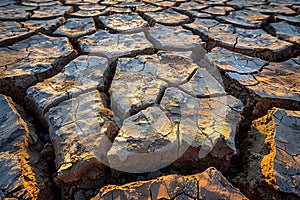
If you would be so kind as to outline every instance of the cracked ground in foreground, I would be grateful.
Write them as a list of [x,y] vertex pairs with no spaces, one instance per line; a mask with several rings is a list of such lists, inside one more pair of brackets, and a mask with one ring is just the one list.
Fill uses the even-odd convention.
[[300,0],[271,0],[259,1],[237,0],[152,0],[130,1],[116,0],[1,0],[0,5],[0,193],[0,199],[184,199],[300,199]]

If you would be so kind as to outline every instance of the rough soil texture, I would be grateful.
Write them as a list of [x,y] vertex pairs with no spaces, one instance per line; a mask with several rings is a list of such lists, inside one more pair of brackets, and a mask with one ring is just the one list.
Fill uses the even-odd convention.
[[0,94],[0,125],[1,129],[0,152],[1,179],[0,184],[1,191],[0,194],[1,199],[7,198],[12,199],[25,199],[50,198],[54,198],[51,189],[51,183],[49,180],[49,175],[47,169],[47,164],[40,154],[41,148],[42,147],[38,140],[38,136],[34,128],[25,114],[23,109],[18,105],[13,102],[11,98]]
[[287,199],[298,199],[300,195],[300,187],[299,182],[300,178],[299,173],[299,128],[300,112],[274,108],[268,112],[265,116],[253,121],[251,130],[248,134],[248,137],[243,145],[244,157],[244,171],[234,180],[241,184],[248,189],[248,194],[261,199]]
[[237,0],[123,0],[1,0],[0,8],[0,199],[140,199],[300,199],[300,162],[299,158],[300,124],[300,1],[269,0],[261,1]]
[[109,199],[128,199],[133,197],[136,199],[201,199],[242,199],[246,200],[248,198],[242,194],[239,190],[233,187],[219,171],[212,167],[207,169],[203,172],[188,176],[176,175],[170,175],[147,181],[135,182],[120,186],[113,185],[109,185],[104,187],[100,189],[99,193],[92,200]]

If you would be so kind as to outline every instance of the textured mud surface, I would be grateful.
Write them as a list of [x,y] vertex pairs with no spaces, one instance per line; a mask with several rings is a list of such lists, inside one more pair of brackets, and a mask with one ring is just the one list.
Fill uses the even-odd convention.
[[300,199],[300,0],[271,0],[259,1],[237,0],[167,0],[128,0],[2,0],[0,4],[0,190],[0,199],[204,199]]

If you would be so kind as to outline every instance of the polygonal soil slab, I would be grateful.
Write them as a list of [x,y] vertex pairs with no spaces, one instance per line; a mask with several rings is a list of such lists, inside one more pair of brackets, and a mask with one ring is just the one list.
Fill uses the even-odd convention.
[[158,24],[157,23],[154,27],[150,27],[147,31],[148,39],[153,43],[155,48],[157,49],[168,50],[183,50],[181,51],[188,50],[192,50],[202,45],[204,46],[204,43],[199,36],[193,35],[191,31],[186,30],[181,27],[171,27]]
[[178,10],[185,11],[197,10],[196,11],[202,10],[208,7],[208,6],[204,4],[200,4],[196,2],[184,2],[186,3],[181,3],[180,6],[175,7],[173,8]]
[[254,105],[256,109],[250,111],[259,116],[274,106],[282,107],[292,109],[296,108],[300,106],[300,98],[299,81],[300,63],[299,58],[294,58],[284,62],[276,63],[274,62],[268,63],[262,60],[231,52],[227,50],[217,48],[205,56],[206,61],[225,73],[229,79],[229,83],[225,82],[232,92],[245,102],[251,102],[251,99],[255,100]]
[[208,1],[204,0],[194,0],[197,2],[201,4],[205,4],[211,6],[222,6],[226,4],[224,3],[228,1],[226,0],[212,0]]
[[218,26],[216,25],[221,24],[217,21],[212,19],[194,19],[196,20],[192,23],[191,24],[183,25],[183,28],[185,28],[193,31],[200,35],[204,40],[208,40],[209,38],[208,39],[209,30],[215,26]]
[[[48,178],[49,176],[45,169],[45,164],[39,160],[39,152],[35,152],[34,156],[32,148],[29,150],[29,145],[32,145],[37,142],[37,136],[34,129],[30,125],[26,123],[17,110],[17,105],[15,105],[11,98],[0,94],[0,171],[1,175],[0,188],[0,199],[30,199],[45,198],[44,193],[48,186]],[[41,169],[33,168],[34,163],[38,163]],[[52,198],[50,193],[48,197]]]
[[230,12],[230,11],[234,11],[235,10],[231,7],[223,6],[214,6],[210,7],[206,9],[205,9],[201,11],[212,15],[221,15],[221,16],[226,14]]
[[119,60],[115,76],[110,90],[111,98],[111,106],[119,123],[122,124],[122,121],[126,118],[142,109],[154,104],[158,101],[163,89],[168,85],[176,85],[185,83],[188,79],[198,67],[197,65],[193,64],[189,58],[170,53],[163,53],[159,55],[147,56],[139,56],[133,59],[127,58],[121,59]]
[[[160,105],[174,124],[178,125],[178,129],[179,147],[177,153],[179,159],[173,164],[188,169],[196,168],[203,170],[209,166],[215,166],[220,170],[225,171],[228,169],[231,157],[236,153],[234,138],[241,119],[240,113],[243,109],[243,104],[237,99],[229,95],[223,95],[215,97],[201,98],[195,98],[175,88],[168,88],[165,92]],[[215,86],[206,85],[206,87],[213,87]]]
[[[2,57],[0,81],[1,91],[23,98],[22,96],[26,89],[33,84],[55,74],[68,62],[76,56],[76,51],[74,51],[65,38],[54,38],[39,34],[17,43],[11,46],[3,48],[0,48],[0,53]],[[50,55],[49,52],[53,52]]]
[[31,11],[37,8],[35,7],[28,6],[12,5],[8,5],[6,6],[0,7],[0,20],[3,21],[19,21],[28,19],[28,18],[30,15],[30,11]]
[[151,3],[156,6],[163,7],[175,7],[176,3],[177,2],[171,1],[167,1],[169,0],[165,1],[156,1],[152,2],[154,1],[148,1]]
[[300,44],[300,27],[291,25],[289,23],[285,22],[282,22],[278,23],[270,23],[268,27],[268,31],[272,34],[276,35],[279,38],[283,40],[285,40],[292,43],[296,43]]
[[101,185],[105,181],[106,173],[106,153],[111,145],[110,140],[114,138],[118,130],[116,125],[106,116],[107,110],[104,106],[100,93],[96,91],[92,91],[63,102],[52,108],[45,115],[49,126],[50,138],[53,144],[56,157],[55,162],[57,171],[56,182],[61,185],[68,184],[75,185],[78,187],[91,188]]
[[233,72],[241,74],[251,74],[259,72],[268,62],[265,61],[258,58],[254,58],[230,51],[226,49],[217,47],[218,48],[215,48],[205,56],[206,60],[210,63],[212,64],[220,70],[228,72]]
[[0,45],[1,47],[10,45],[23,39],[25,39],[33,35],[35,31],[29,30],[26,28],[22,28],[20,23],[9,21],[0,21]]
[[240,9],[248,7],[253,7],[258,5],[262,5],[266,4],[265,2],[257,0],[233,0],[226,2],[226,5],[236,8]]
[[292,24],[299,26],[300,26],[300,16],[289,16],[281,15],[277,15],[276,17],[275,15],[275,19],[278,21],[283,21],[281,20],[286,21],[289,23]]
[[143,13],[142,17],[148,20],[149,24],[153,24],[157,22],[157,23],[169,26],[176,26],[184,24],[189,22],[190,20],[188,16],[181,14],[171,9],[169,9],[159,12],[149,12]]
[[203,98],[221,96],[225,95],[226,93],[223,86],[217,81],[215,77],[210,74],[208,70],[201,68],[199,68],[191,78],[188,82],[178,86],[178,88],[185,92],[186,93],[194,97],[201,98]]
[[104,0],[105,1],[101,1],[100,4],[100,5],[104,5],[109,6],[115,5],[121,2],[118,1]]
[[75,17],[81,18],[96,17],[98,16],[107,14],[107,11],[105,10],[89,10],[81,9],[75,12],[70,14],[70,16]]
[[118,7],[112,6],[105,9],[105,10],[109,15],[116,14],[129,14],[133,12],[131,8],[127,7]]
[[157,100],[159,95],[165,87],[166,87],[167,83],[161,80],[157,80],[150,74],[143,72],[131,71],[123,73],[117,69],[116,75],[113,81],[112,86],[110,90],[111,98],[111,107],[114,112],[116,121],[120,124],[122,124],[123,120],[142,109],[150,105],[155,104]]
[[235,24],[233,25],[241,27],[246,28],[261,28],[262,23],[269,18],[269,15],[265,15],[258,12],[253,11],[249,10],[241,10],[237,11],[234,11],[229,14],[231,15],[226,16],[222,16],[216,17],[219,19],[224,21],[228,23]]
[[2,0],[0,4],[0,6],[4,6],[11,5],[15,4],[15,1],[13,0]]
[[62,25],[65,21],[65,19],[61,17],[57,17],[59,18],[44,20],[28,20],[24,22],[20,22],[21,25],[28,30],[35,31],[39,31],[46,34],[50,34],[58,27]]
[[51,6],[58,5],[58,2],[57,1],[43,0],[21,0],[21,4],[27,6]]
[[177,175],[173,175],[163,176],[152,180],[135,182],[120,186],[112,185],[101,188],[98,195],[92,199],[94,200],[107,199],[121,198],[119,199],[129,199],[134,196],[138,199],[207,199],[241,199],[246,200],[247,198],[238,189],[234,187],[223,177],[221,172],[212,167],[205,170],[204,172],[193,175],[187,176]]
[[29,18],[34,19],[46,19],[60,17],[70,13],[74,10],[73,9],[71,6],[64,6],[56,5],[58,6],[53,6],[39,7],[39,9],[33,11],[33,15]]
[[158,12],[163,10],[163,8],[161,7],[156,6],[149,4],[147,4],[143,6],[137,8],[137,11],[142,13],[145,12]]
[[222,96],[210,98],[197,99],[175,88],[168,88],[165,92],[159,107],[150,107],[124,120],[120,131],[107,155],[110,167],[118,170],[137,173],[146,172],[162,168],[174,162],[175,165],[187,169],[204,169],[212,165],[223,171],[228,169],[231,157],[236,153],[234,140],[235,134],[239,123],[241,119],[239,113],[243,107],[241,102],[231,96]]
[[82,38],[80,38],[79,43],[81,48],[83,52],[87,53],[100,55],[105,56],[110,59],[116,58],[118,57],[132,55],[152,49],[152,45],[145,37],[144,33],[126,34],[109,34],[107,31],[99,30],[94,34],[90,36],[86,36]]
[[[252,130],[248,133],[249,137],[246,141],[243,147],[245,152],[244,173],[235,180],[244,186],[249,193],[250,197],[273,198],[280,199],[288,198],[291,199],[299,199],[300,193],[300,177],[299,173],[300,167],[299,161],[300,157],[299,152],[300,136],[300,111],[294,111],[279,109],[273,109],[261,118],[255,120],[252,124]],[[283,193],[278,193],[278,191]]]
[[284,5],[274,5],[276,6],[268,5],[258,5],[260,6],[248,7],[247,9],[259,12],[265,14],[276,14],[291,15],[295,15],[296,13],[295,11],[288,7]]
[[197,19],[191,24],[184,25],[184,28],[191,30],[200,35],[203,39],[216,41],[219,46],[238,52],[248,55],[261,58],[265,60],[272,61],[280,61],[295,56],[293,51],[294,45],[291,43],[283,41],[266,33],[265,31],[256,29],[254,30],[249,30],[240,28],[236,28],[230,25],[225,24],[221,24],[215,20],[207,20]]
[[94,4],[98,4],[99,2],[99,0],[83,0],[85,1],[79,0],[63,0],[64,4],[69,5],[67,4],[75,5],[73,4],[78,5]]
[[108,151],[107,156],[111,168],[121,171],[136,173],[154,171],[170,164],[177,159],[176,152],[178,148],[177,134],[171,123],[170,119],[167,116],[159,107],[150,107],[145,110],[140,111],[139,113],[129,118],[125,119],[117,137],[114,140],[112,148]]
[[259,103],[255,106],[258,108],[254,111],[258,113],[263,113],[266,109],[272,106],[278,106],[286,108],[299,108],[300,104],[300,80],[299,82],[300,65],[299,58],[297,59],[292,59],[284,62],[278,63],[271,63],[267,66],[259,73],[254,75],[255,78],[259,83],[255,85],[251,85],[247,86],[248,89],[260,97]]
[[100,11],[105,9],[107,6],[97,4],[87,3],[86,4],[79,6],[78,5],[79,10],[87,10],[91,11],[96,10]]
[[77,38],[82,36],[91,34],[95,32],[96,30],[95,25],[94,27],[94,22],[92,18],[69,18],[64,25],[61,26],[53,32],[53,35],[62,36],[72,38]]
[[130,13],[131,14],[118,14],[107,16],[99,17],[100,21],[102,22],[105,27],[112,31],[121,33],[140,32],[147,26],[147,22],[142,19],[139,15]]
[[145,4],[141,2],[129,1],[125,2],[122,2],[118,4],[115,5],[115,7],[120,7],[131,8],[136,9],[138,7],[144,6]]
[[80,56],[74,60],[67,65],[60,73],[55,76],[45,80],[31,87],[27,90],[27,94],[26,98],[27,104],[30,107],[42,118],[44,113],[45,113],[52,107],[57,105],[63,101],[68,99],[73,98],[85,92],[97,89],[105,90],[103,89],[108,87],[108,79],[110,75],[110,71],[108,68],[108,60],[102,57],[88,56]]

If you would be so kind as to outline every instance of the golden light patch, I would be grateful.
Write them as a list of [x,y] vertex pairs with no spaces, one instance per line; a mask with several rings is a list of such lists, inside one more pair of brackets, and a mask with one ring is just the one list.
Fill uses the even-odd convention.
[[231,132],[230,128],[225,126],[221,127],[222,126],[218,126],[214,128],[216,129],[215,130],[219,133],[223,135],[226,139],[230,138],[230,134]]
[[269,153],[264,156],[260,164],[261,170],[267,184],[271,186],[275,189],[278,190],[279,188],[276,184],[276,179],[274,169],[274,161],[276,154],[275,137],[274,139],[275,133],[275,127],[276,127],[274,119],[272,116],[274,112],[275,111],[269,111],[269,113],[265,116],[254,121],[254,125],[259,132],[263,134],[265,134],[266,137],[264,142],[268,149],[269,149]]
[[31,196],[32,200],[36,200],[38,197],[40,191],[38,187],[37,188],[37,183],[35,175],[31,167],[28,163],[30,158],[29,154],[27,152],[28,143],[28,139],[30,132],[26,124],[19,114],[11,98],[6,98],[11,108],[18,116],[18,121],[20,128],[24,129],[26,134],[24,137],[24,141],[23,139],[24,144],[20,144],[22,148],[19,154],[20,158],[21,177],[24,188]]

